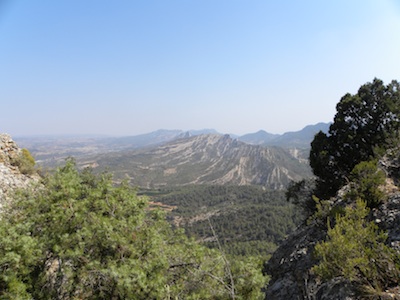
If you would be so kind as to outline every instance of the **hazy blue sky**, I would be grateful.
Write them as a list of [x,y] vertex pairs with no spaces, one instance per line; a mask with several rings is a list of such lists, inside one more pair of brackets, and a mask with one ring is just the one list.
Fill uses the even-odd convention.
[[0,131],[16,135],[45,134],[85,134],[132,135],[149,132],[158,129],[192,129],[213,128],[224,133],[244,134],[262,129],[272,133],[298,130],[309,124],[332,121],[336,104],[346,92],[355,93],[361,85],[378,77],[386,83],[393,79],[400,80],[400,1],[378,0],[284,1],[252,0],[31,0],[0,0]]

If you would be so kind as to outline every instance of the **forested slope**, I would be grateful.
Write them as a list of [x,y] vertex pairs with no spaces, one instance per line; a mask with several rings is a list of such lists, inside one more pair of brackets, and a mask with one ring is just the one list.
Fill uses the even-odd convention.
[[266,190],[258,186],[188,186],[186,187],[165,189],[143,192],[150,195],[153,200],[168,205],[173,208],[167,215],[168,219],[177,226],[185,228],[187,234],[205,242],[208,246],[217,247],[217,238],[227,253],[239,255],[261,255],[265,256],[272,253],[283,239],[298,226],[302,218],[301,211],[296,207],[286,201],[284,191],[274,190]]

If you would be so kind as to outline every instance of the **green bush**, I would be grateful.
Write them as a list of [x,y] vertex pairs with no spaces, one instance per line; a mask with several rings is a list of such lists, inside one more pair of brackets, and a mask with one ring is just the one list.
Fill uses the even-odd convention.
[[21,173],[24,174],[29,175],[34,173],[35,171],[35,161],[29,150],[28,150],[24,148],[21,152],[17,158],[15,158],[12,162],[13,165],[18,167]]
[[354,200],[360,198],[365,200],[369,208],[375,208],[384,201],[386,197],[384,193],[379,187],[385,183],[385,175],[383,171],[378,169],[376,161],[365,161],[356,165],[350,174],[352,182],[352,188],[347,196]]
[[400,279],[400,271],[398,267],[398,258],[392,249],[385,245],[386,235],[378,230],[376,225],[371,222],[367,222],[365,218],[368,214],[368,209],[363,201],[357,200],[355,208],[346,207],[344,216],[337,215],[336,224],[332,229],[328,224],[328,237],[326,241],[318,243],[315,247],[315,255],[320,260],[319,264],[313,267],[312,271],[323,279],[327,280],[337,277],[343,277],[362,286],[371,286],[376,289],[382,289],[396,282]]
[[[69,160],[65,165],[43,180],[43,185],[31,190],[22,191],[15,196],[12,204],[2,216],[0,224],[0,299],[227,299],[234,295],[236,299],[263,299],[261,288],[267,283],[257,262],[252,261],[242,262],[228,262],[221,251],[209,249],[186,237],[181,230],[173,230],[166,221],[163,212],[149,209],[146,198],[137,196],[133,188],[125,183],[115,186],[110,175],[106,174],[95,176],[90,171],[78,172],[73,161]],[[242,281],[245,274],[248,283]]]

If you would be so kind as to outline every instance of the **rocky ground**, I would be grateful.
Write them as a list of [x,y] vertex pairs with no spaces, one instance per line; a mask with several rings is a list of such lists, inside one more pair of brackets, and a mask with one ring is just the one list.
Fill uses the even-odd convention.
[[[320,220],[315,220],[301,226],[279,247],[265,266],[265,273],[270,274],[272,278],[266,291],[266,299],[297,299],[320,300],[343,299],[350,300],[367,299],[360,295],[352,283],[342,278],[335,278],[327,282],[321,282],[310,270],[317,262],[313,254],[315,245],[319,242],[325,240],[327,233],[326,221],[325,223]],[[387,244],[400,254],[400,192],[395,183],[397,182],[400,166],[397,159],[385,157],[380,163],[380,167],[385,171],[388,177],[384,188],[389,199],[370,212],[369,218],[377,224],[380,229],[385,231],[388,235]],[[369,299],[400,299],[400,287],[398,286],[385,291],[382,291],[379,296],[368,298]],[[332,207],[340,205],[341,206],[348,204],[343,198],[344,191],[347,187],[344,188],[332,202]]]
[[10,194],[19,188],[25,188],[30,184],[39,180],[39,176],[36,174],[28,175],[22,174],[17,166],[13,165],[13,163],[17,157],[21,154],[21,150],[18,146],[12,139],[9,135],[5,134],[0,134],[0,212],[8,200],[10,195]]

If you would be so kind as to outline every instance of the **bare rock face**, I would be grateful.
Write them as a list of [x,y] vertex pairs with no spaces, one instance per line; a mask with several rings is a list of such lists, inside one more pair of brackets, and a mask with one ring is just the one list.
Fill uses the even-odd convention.
[[326,236],[326,227],[318,222],[314,222],[311,224],[302,226],[283,243],[276,251],[266,265],[264,271],[266,273],[272,275],[272,278],[266,292],[266,299],[299,299],[316,300],[345,299],[349,300],[356,299],[354,290],[350,283],[346,280],[341,278],[336,278],[328,282],[320,282],[310,271],[313,266],[317,263],[313,255],[314,248],[317,242],[324,240]]
[[21,151],[18,147],[17,144],[10,138],[12,137],[7,134],[0,134],[0,163],[2,163],[5,165],[9,166],[11,165],[13,160],[17,158]]
[[0,134],[0,213],[8,200],[11,193],[20,188],[25,188],[29,186],[32,182],[36,182],[39,180],[39,176],[37,174],[29,175],[22,174],[17,166],[13,165],[13,162],[18,158],[22,151],[12,139],[9,135],[5,134]]
[[[303,299],[314,300],[343,299],[352,300],[365,299],[357,292],[356,287],[344,278],[335,278],[327,282],[322,282],[311,272],[311,268],[318,263],[313,255],[315,245],[319,242],[325,240],[327,235],[327,228],[323,221],[314,220],[312,223],[300,226],[276,251],[264,267],[264,272],[271,276],[271,280],[266,290],[266,300],[277,299],[281,300],[292,299]],[[398,182],[397,174],[400,174],[400,164],[385,157],[380,163],[380,167],[385,171],[388,176],[387,183],[385,189],[388,199],[377,208],[371,210],[369,218],[377,224],[380,229],[385,231],[388,235],[387,244],[400,254],[400,191],[392,182]],[[400,289],[398,285],[389,291],[383,291],[380,299],[400,299]],[[346,187],[344,187],[332,201],[333,206],[343,206],[346,204],[343,198],[343,194]]]

